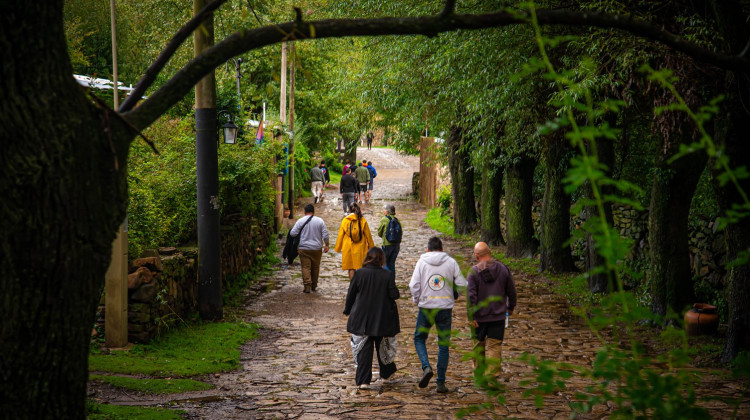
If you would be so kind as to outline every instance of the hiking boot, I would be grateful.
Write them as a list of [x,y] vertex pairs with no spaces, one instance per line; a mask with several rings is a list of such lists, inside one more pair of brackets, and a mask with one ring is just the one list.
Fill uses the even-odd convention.
[[439,393],[446,393],[448,392],[448,388],[445,386],[444,382],[437,382],[436,392]]
[[418,384],[419,388],[423,388],[427,387],[433,375],[433,372],[430,366],[428,366],[423,369],[423,374],[421,379]]
[[311,291],[311,286],[307,285],[305,285],[304,288],[303,292],[306,293],[310,293]]
[[310,290],[313,292],[315,292],[317,288],[317,285],[312,285]]

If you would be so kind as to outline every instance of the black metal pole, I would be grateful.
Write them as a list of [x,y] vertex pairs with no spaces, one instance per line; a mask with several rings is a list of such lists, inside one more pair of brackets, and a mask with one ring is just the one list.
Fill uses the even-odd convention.
[[212,108],[195,109],[196,127],[197,183],[198,239],[200,252],[199,257],[199,311],[204,319],[219,319],[223,317],[221,289],[220,241],[218,184],[218,143],[216,109]]

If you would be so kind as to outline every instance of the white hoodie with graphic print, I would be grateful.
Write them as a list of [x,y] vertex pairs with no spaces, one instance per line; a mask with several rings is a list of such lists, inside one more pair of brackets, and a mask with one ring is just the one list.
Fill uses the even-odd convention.
[[422,254],[414,270],[409,286],[411,291],[413,302],[421,308],[432,309],[453,309],[454,303],[453,284],[460,286],[467,286],[467,281],[462,274],[458,263],[446,253],[441,251],[434,251]]

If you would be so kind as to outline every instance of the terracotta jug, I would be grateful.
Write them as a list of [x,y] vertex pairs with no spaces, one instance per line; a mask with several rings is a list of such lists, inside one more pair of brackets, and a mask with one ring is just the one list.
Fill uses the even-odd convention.
[[686,312],[684,318],[686,331],[689,336],[705,335],[715,333],[718,327],[719,319],[717,312],[717,307],[709,304],[701,303],[695,303],[692,309]]

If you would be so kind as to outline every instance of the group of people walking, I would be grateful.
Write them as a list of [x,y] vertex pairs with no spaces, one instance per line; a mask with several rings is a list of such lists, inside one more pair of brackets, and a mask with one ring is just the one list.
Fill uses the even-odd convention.
[[373,165],[373,161],[362,160],[358,165],[354,165],[347,159],[343,169],[343,175],[340,182],[340,191],[344,213],[351,213],[351,204],[356,203],[362,204],[370,202],[371,197],[374,186],[374,178],[377,177],[377,172]]
[[[421,364],[418,386],[425,389],[436,372],[436,393],[448,392],[446,381],[454,303],[463,289],[467,290],[467,314],[474,340],[475,369],[485,366],[491,375],[497,375],[500,371],[501,350],[507,318],[512,315],[516,305],[516,292],[512,274],[506,266],[492,257],[489,246],[482,242],[475,244],[474,255],[477,261],[465,279],[456,260],[443,251],[442,240],[433,236],[426,244],[427,252],[421,255],[413,271],[409,285],[412,301],[418,308],[413,343]],[[354,382],[361,388],[367,388],[372,380],[372,361],[376,353],[381,378],[388,379],[396,372],[396,336],[400,331],[397,301],[401,296],[395,281],[395,262],[400,251],[402,229],[394,204],[385,204],[377,233],[383,240],[383,247],[375,247],[370,229],[358,203],[351,203],[338,231],[335,251],[342,254],[342,269],[348,272],[350,283],[343,312],[348,317],[347,330],[351,335],[350,343],[357,368]],[[322,252],[328,252],[328,232],[322,219],[314,216],[314,206],[305,206],[305,217],[300,218],[291,231],[292,236],[301,235],[300,246],[304,292],[309,293],[316,290]],[[428,354],[426,342],[433,324],[438,333],[438,349],[436,371],[432,368]],[[312,226],[305,232],[306,224]]]

